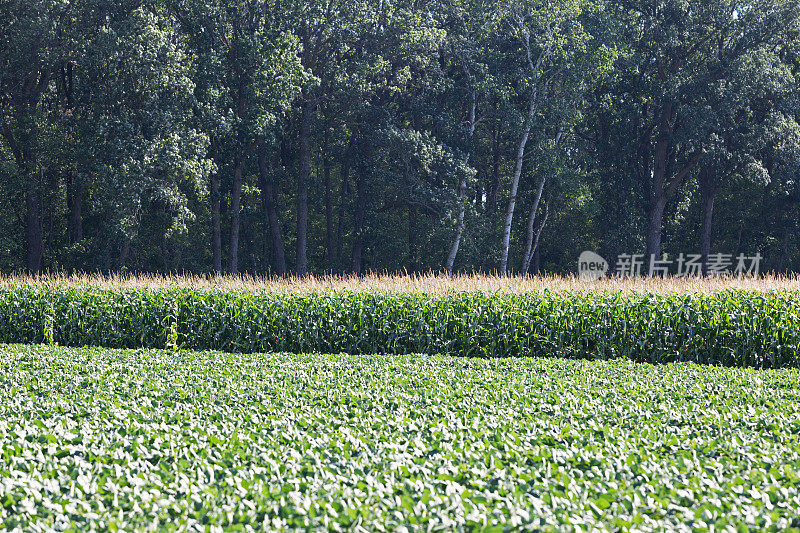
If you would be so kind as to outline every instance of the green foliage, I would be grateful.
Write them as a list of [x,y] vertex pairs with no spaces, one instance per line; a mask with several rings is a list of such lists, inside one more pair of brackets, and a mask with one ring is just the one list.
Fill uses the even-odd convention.
[[595,531],[731,530],[796,531],[800,524],[800,458],[798,451],[800,376],[796,370],[766,371],[701,367],[690,364],[652,366],[629,363],[526,359],[483,360],[438,356],[242,355],[7,346],[0,348],[0,526],[5,529],[138,530],[392,530],[575,531],[578,527]]
[[763,256],[764,272],[800,271],[798,169],[800,165],[800,0],[547,0],[382,0],[378,2],[339,0],[227,1],[217,0],[0,1],[0,271],[87,271],[272,273],[478,271],[574,273],[575,258],[590,248],[612,261],[619,255],[658,250],[674,255],[709,251]]
[[[66,346],[92,345],[119,348],[164,348],[211,349],[235,352],[347,353],[356,354],[450,353],[470,357],[553,357],[630,360],[655,363],[686,361],[719,365],[775,368],[800,366],[800,294],[793,292],[750,292],[734,290],[707,294],[675,294],[564,292],[509,294],[454,292],[443,295],[365,292],[275,293],[240,290],[142,289],[107,290],[58,286],[15,285],[0,290],[0,341],[12,343],[54,342]],[[44,333],[52,329],[52,340]]]

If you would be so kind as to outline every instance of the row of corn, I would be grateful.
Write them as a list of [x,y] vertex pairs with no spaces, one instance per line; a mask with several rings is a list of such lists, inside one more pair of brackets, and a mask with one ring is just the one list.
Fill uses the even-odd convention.
[[58,285],[14,284],[0,288],[0,343],[51,343],[68,346],[92,345],[117,348],[163,348],[244,352],[343,353],[445,353],[484,357],[531,356],[605,359],[622,358],[655,363],[682,361],[735,366],[800,367],[800,293],[791,291],[760,292],[733,290],[703,294],[676,294],[577,292],[538,292],[515,294],[460,292],[437,294],[335,291],[299,294],[236,290],[148,289],[106,289]]

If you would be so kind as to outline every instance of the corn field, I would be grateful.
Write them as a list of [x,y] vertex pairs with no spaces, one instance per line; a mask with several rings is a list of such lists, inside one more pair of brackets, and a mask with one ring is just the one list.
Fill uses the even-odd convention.
[[0,341],[7,343],[39,343],[117,348],[163,348],[251,353],[260,352],[378,354],[452,354],[470,357],[558,357],[584,359],[624,359],[654,363],[685,361],[716,365],[773,368],[798,366],[800,351],[800,290],[797,279],[773,278],[761,280],[614,280],[592,285],[570,278],[435,277],[374,277],[368,278],[320,278],[279,280],[252,278],[89,277],[7,278],[0,285]]

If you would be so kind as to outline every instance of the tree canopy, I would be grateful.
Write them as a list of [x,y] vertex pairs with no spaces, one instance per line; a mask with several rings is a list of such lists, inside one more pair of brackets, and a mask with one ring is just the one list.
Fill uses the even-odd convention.
[[574,273],[580,252],[593,249],[612,263],[623,253],[655,259],[698,253],[705,272],[718,254],[763,256],[763,271],[800,272],[800,0],[551,0],[368,0],[244,0],[0,1],[0,268],[3,272],[52,270],[286,274],[445,271],[449,272]]

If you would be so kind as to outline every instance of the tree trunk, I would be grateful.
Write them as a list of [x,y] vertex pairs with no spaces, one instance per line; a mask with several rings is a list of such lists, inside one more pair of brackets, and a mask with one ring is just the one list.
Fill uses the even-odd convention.
[[130,253],[131,245],[131,239],[126,236],[122,238],[124,239],[122,248],[121,249],[118,262],[118,268],[123,268],[126,264]]
[[27,188],[25,196],[26,208],[25,224],[26,236],[26,266],[29,272],[36,273],[40,273],[43,253],[43,245],[41,228],[40,223],[40,200],[38,192],[38,186],[29,174]]
[[[525,251],[523,258],[522,274],[528,274],[533,256],[538,250],[538,246],[541,235],[549,215],[549,202],[546,202],[545,209],[545,215],[537,230],[534,230],[536,217],[547,180],[547,176],[543,176],[530,212],[527,228],[526,244]],[[555,146],[559,145],[563,136],[564,130],[564,126],[559,127],[555,140]]]
[[354,213],[354,240],[352,252],[352,270],[355,275],[362,275],[363,257],[364,233],[364,223],[367,197],[366,182],[363,169],[359,169],[356,180],[357,197],[356,206]]
[[259,151],[258,161],[259,165],[262,205],[263,209],[267,215],[274,258],[274,265],[276,273],[280,276],[285,276],[287,271],[284,246],[281,231],[280,221],[276,206],[277,202],[277,185],[270,175],[267,163],[267,158],[265,148],[263,145]]
[[[534,274],[538,275],[539,271],[540,245],[539,245],[541,236],[547,222],[549,215],[549,199],[545,204],[545,212],[542,221],[537,229],[533,245],[533,251],[532,255],[536,257],[535,261]],[[527,274],[530,270],[527,270],[523,273]],[[530,267],[530,259],[528,262]]]
[[253,271],[256,267],[257,263],[253,247],[253,240],[251,232],[251,227],[247,218],[247,216],[240,221],[241,230],[240,231],[241,236],[240,241],[240,270],[245,273]]
[[521,270],[522,274],[527,274],[529,270],[532,257],[534,250],[534,243],[536,236],[535,222],[544,188],[547,181],[547,177],[543,176],[538,188],[528,219],[526,241]]
[[409,273],[416,273],[419,267],[418,260],[417,237],[417,208],[414,204],[409,204],[408,209],[408,238],[409,254],[408,269]]
[[326,152],[323,157],[323,176],[325,191],[326,234],[327,269],[331,272],[334,268],[335,247],[334,238],[333,211],[332,199],[331,176],[331,161],[327,153],[327,140],[325,146]]
[[221,211],[220,184],[218,175],[212,173],[211,178],[211,200],[212,222],[212,245],[213,267],[215,273],[222,274],[221,228]]
[[[454,264],[460,245],[463,234],[466,205],[466,188],[467,190],[466,175],[460,179],[459,186],[459,210],[457,218],[457,222],[456,233],[446,263],[446,271],[448,275],[452,275]],[[465,166],[469,165],[473,137],[476,125],[477,93],[471,90],[471,102],[469,114],[469,122],[468,145],[467,153],[465,157]]]
[[[25,262],[27,270],[32,273],[40,273],[43,251],[43,245],[40,212],[41,207],[39,192],[39,184],[34,171],[33,142],[33,135],[29,131],[23,134],[21,139],[15,139],[10,129],[3,123],[3,134],[14,154],[15,160],[22,175],[25,188],[25,251],[26,255]],[[27,124],[26,117],[21,111],[17,120],[21,124]]]
[[650,177],[651,188],[646,257],[661,257],[661,248],[663,221],[664,212],[666,204],[677,192],[690,172],[698,165],[704,152],[698,149],[681,170],[671,176],[671,182],[667,182],[675,162],[675,156],[670,146],[676,114],[674,104],[669,102],[662,106],[655,150],[654,151],[652,175]]
[[709,258],[711,250],[711,246],[713,223],[713,214],[716,191],[713,181],[713,170],[707,167],[701,175],[700,182],[700,187],[702,202],[701,246],[700,246],[702,266],[702,272],[705,277],[709,274]]
[[536,246],[532,262],[531,269],[531,274],[538,277],[541,273],[541,254],[540,247]]
[[508,205],[503,228],[500,267],[500,275],[506,275],[507,271],[511,229],[516,202],[519,183],[522,171],[524,160],[525,150],[531,131],[533,119],[536,111],[537,97],[537,91],[534,87],[529,104],[529,108],[524,127],[518,146],[515,165],[510,192]]
[[311,139],[311,127],[312,103],[306,102],[303,106],[299,135],[300,147],[299,153],[300,163],[297,182],[297,239],[296,262],[296,274],[300,277],[304,277],[308,274],[307,257],[308,204],[308,185],[311,169]]
[[244,162],[241,158],[237,160],[234,169],[234,175],[230,207],[231,219],[230,238],[229,261],[229,273],[233,275],[238,274],[238,252],[239,244],[240,222],[241,198],[243,166]]
[[80,242],[83,238],[82,215],[83,189],[81,179],[73,174],[69,175],[67,188],[69,217],[68,222],[68,232],[71,245]]
[[349,155],[345,154],[345,160],[342,162],[341,169],[340,197],[336,241],[336,263],[339,271],[343,271],[343,250],[344,222],[346,209],[347,199],[349,192],[349,172],[350,170]]
[[646,258],[656,257],[661,258],[661,242],[664,210],[667,202],[667,197],[665,186],[668,163],[670,138],[672,129],[671,122],[673,107],[671,103],[666,103],[662,109],[653,162],[653,168],[651,181],[650,210],[649,209]]
[[661,196],[652,200],[651,203],[648,220],[649,220],[647,238],[647,259],[654,256],[657,258],[661,258],[661,245],[663,218],[667,200],[665,196]]

